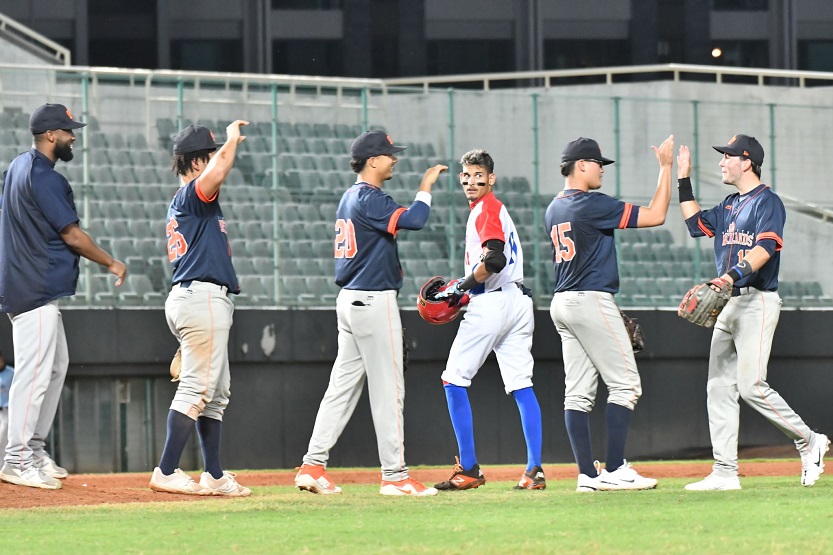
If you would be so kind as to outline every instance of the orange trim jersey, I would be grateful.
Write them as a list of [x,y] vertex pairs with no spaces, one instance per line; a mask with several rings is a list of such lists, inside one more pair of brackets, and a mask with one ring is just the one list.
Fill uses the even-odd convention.
[[501,272],[489,276],[486,281],[471,290],[470,294],[475,295],[496,290],[507,284],[514,282],[523,283],[523,254],[516,228],[505,206],[490,192],[470,205],[471,211],[467,222],[465,244],[465,275],[469,275],[480,262],[484,243],[490,240],[499,240],[504,242],[504,254],[506,258],[506,265]]
[[728,196],[718,205],[709,210],[704,210],[686,220],[690,235],[694,237],[706,236],[715,238],[714,251],[717,276],[722,275],[743,259],[748,251],[759,245],[770,253],[770,259],[756,272],[736,282],[735,287],[753,287],[760,290],[769,291],[777,290],[780,265],[780,252],[783,246],[783,237],[786,214],[783,202],[769,186],[762,184],[745,195],[737,193]]
[[619,288],[619,278],[613,229],[636,228],[640,207],[614,198],[599,192],[588,192],[572,189],[566,189],[553,199],[546,211],[545,226],[553,247],[553,265],[555,277],[555,293],[567,291],[600,291],[615,294]]

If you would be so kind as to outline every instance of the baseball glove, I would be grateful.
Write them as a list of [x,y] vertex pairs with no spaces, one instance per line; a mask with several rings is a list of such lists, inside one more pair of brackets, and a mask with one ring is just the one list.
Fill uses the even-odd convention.
[[626,328],[632,347],[634,353],[638,353],[642,351],[645,345],[644,340],[644,335],[640,324],[635,321],[635,319],[630,318],[627,314],[620,310],[620,313]]
[[694,324],[705,327],[712,327],[717,319],[720,313],[731,298],[732,290],[732,284],[722,278],[716,278],[711,281],[695,285],[684,296],[678,310],[678,315]]
[[178,382],[180,377],[181,369],[181,348],[178,349],[171,362],[169,370],[170,374],[172,378],[171,381],[174,382]]

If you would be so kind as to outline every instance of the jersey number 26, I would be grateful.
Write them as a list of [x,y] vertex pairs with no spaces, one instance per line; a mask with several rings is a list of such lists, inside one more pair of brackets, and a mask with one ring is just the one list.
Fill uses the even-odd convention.
[[558,264],[563,262],[572,260],[576,253],[574,241],[566,234],[571,231],[571,222],[566,222],[552,226],[551,233],[551,239],[554,246],[554,262]]

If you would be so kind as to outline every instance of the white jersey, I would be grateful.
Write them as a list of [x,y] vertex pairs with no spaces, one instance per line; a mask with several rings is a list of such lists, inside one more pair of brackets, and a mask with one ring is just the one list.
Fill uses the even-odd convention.
[[510,283],[522,283],[524,278],[523,273],[523,256],[522,249],[514,223],[504,205],[492,193],[488,193],[472,205],[466,228],[465,275],[470,275],[475,266],[481,263],[484,243],[489,240],[500,240],[505,243],[504,250],[506,265],[501,272],[489,276],[486,281],[471,290],[470,294],[475,295],[497,290]]

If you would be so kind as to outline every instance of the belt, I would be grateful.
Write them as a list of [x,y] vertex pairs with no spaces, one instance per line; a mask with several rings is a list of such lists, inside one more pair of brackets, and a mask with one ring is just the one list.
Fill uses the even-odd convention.
[[[504,290],[504,287],[507,287],[508,285],[506,286],[502,286],[487,292],[500,292]],[[523,286],[519,283],[513,281],[513,285],[517,286],[518,289],[523,290]]]
[[750,286],[745,287],[732,287],[732,297],[744,296],[758,292],[759,290]]
[[225,293],[228,297],[229,291],[228,286],[204,280],[188,280],[182,281],[173,285],[183,288],[189,288],[192,284],[196,282],[203,283],[208,283],[216,286],[225,289]]

